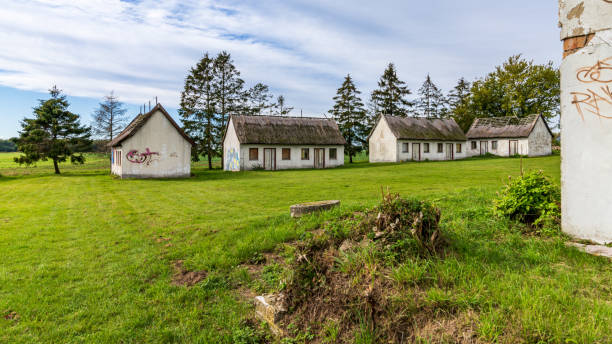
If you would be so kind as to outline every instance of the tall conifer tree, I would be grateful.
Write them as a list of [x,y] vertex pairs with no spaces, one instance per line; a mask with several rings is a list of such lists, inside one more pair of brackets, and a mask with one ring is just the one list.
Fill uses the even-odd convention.
[[[406,99],[406,96],[410,95],[411,92],[406,85],[405,87],[405,83],[398,78],[394,63],[389,63],[389,64],[378,82],[378,89],[374,90],[371,95],[371,102],[376,109],[382,114],[405,117],[409,114],[414,104]],[[371,114],[372,117],[376,117],[380,114]]]
[[333,107],[329,112],[337,122],[340,130],[347,142],[345,146],[345,150],[349,157],[350,164],[353,162],[352,158],[361,148],[367,134],[367,115],[362,101],[358,95],[362,93],[356,87],[349,73],[346,77],[341,87],[337,91],[337,95],[332,99],[336,102]]
[[457,84],[448,94],[447,99],[450,115],[464,131],[467,131],[473,121],[474,117],[472,113],[469,109],[470,93],[471,84],[462,77],[458,80]]
[[17,149],[25,155],[13,158],[16,163],[30,165],[40,160],[46,161],[50,158],[53,162],[55,174],[60,174],[59,163],[69,160],[74,164],[83,164],[86,158],[81,154],[91,146],[90,134],[91,128],[80,125],[79,115],[68,111],[69,104],[65,97],[57,87],[53,86],[49,91],[52,98],[40,101],[39,107],[34,108],[34,118],[26,118],[21,122],[22,130],[20,136],[16,139]]
[[446,102],[443,94],[439,88],[435,85],[428,74],[423,84],[418,92],[419,97],[416,102],[416,111],[418,115],[429,118],[442,118],[446,113],[445,109],[446,107]]
[[217,111],[216,104],[217,98],[213,84],[215,75],[214,70],[214,60],[207,52],[196,66],[191,68],[189,73],[185,80],[184,90],[181,94],[181,100],[179,113],[185,132],[194,140],[196,144],[192,149],[192,159],[198,162],[201,155],[206,155],[208,160],[209,169],[212,169],[212,158],[216,153],[219,143],[216,133]]

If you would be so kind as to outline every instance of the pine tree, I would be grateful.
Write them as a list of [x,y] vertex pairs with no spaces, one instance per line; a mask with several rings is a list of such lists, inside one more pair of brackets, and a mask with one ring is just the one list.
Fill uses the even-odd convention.
[[276,100],[276,104],[273,105],[274,111],[272,111],[272,114],[278,116],[285,116],[289,114],[294,108],[286,105],[284,96],[283,95],[279,95]]
[[243,111],[248,114],[253,115],[261,115],[267,110],[271,108],[274,104],[269,101],[274,97],[269,92],[268,86],[261,83],[258,83],[246,91],[245,98],[244,96],[245,102],[243,106]]
[[473,114],[469,110],[468,105],[469,107],[470,89],[472,85],[462,77],[458,81],[456,86],[448,93],[447,99],[450,115],[458,124],[466,133],[474,119]]
[[[399,80],[395,67],[393,63],[389,63],[389,64],[378,82],[378,89],[374,90],[371,95],[371,102],[378,110],[382,114],[395,116],[406,117],[409,113],[414,104],[407,100],[405,97],[411,94],[411,92],[403,81]],[[372,114],[372,117],[377,117],[379,114]]]
[[185,131],[196,143],[192,150],[192,159],[198,162],[201,155],[207,155],[209,168],[212,169],[212,158],[216,153],[219,142],[216,133],[217,112],[216,102],[218,98],[214,91],[214,59],[209,57],[207,52],[196,66],[191,68],[190,72],[186,78],[183,92],[181,94],[181,100],[179,112],[183,125]]
[[425,81],[422,86],[418,91],[419,97],[416,102],[417,113],[421,116],[429,118],[442,118],[446,113],[445,109],[446,103],[444,96],[441,91],[433,82],[428,74]]
[[105,96],[103,102],[99,103],[99,107],[94,111],[92,128],[93,134],[98,136],[106,140],[111,141],[116,135],[122,131],[127,121],[126,113],[127,109],[124,108],[124,104],[118,100],[118,97],[114,95],[113,90],[109,95]]
[[230,115],[239,113],[241,106],[244,102],[245,92],[243,92],[244,82],[240,77],[240,73],[234,65],[230,54],[224,51],[217,55],[213,64],[214,68],[213,89],[216,99],[217,107],[214,136],[215,134],[217,145],[217,154],[221,156],[222,160],[224,155],[222,142]]
[[337,95],[332,99],[336,102],[333,107],[329,112],[337,122],[340,130],[347,142],[345,149],[349,156],[350,163],[353,162],[352,158],[361,148],[365,140],[367,133],[367,115],[362,101],[358,95],[362,93],[356,87],[349,73],[346,77],[341,87],[337,91]]
[[90,136],[91,128],[80,125],[79,115],[68,111],[69,104],[65,97],[57,87],[53,86],[49,91],[52,98],[45,100],[40,100],[38,107],[34,108],[34,118],[26,118],[21,122],[22,130],[16,141],[18,150],[24,154],[13,159],[16,163],[30,165],[40,160],[45,161],[49,159],[53,161],[55,174],[60,174],[59,163],[69,160],[74,164],[82,164],[86,161],[82,153],[87,150],[91,144]]

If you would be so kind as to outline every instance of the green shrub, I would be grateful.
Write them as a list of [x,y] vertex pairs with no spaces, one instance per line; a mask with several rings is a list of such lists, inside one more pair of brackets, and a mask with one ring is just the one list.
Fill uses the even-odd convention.
[[560,190],[559,186],[551,182],[549,178],[544,175],[542,171],[533,171],[514,179],[511,179],[499,195],[499,197],[494,203],[496,214],[504,216],[525,223],[535,228],[542,234],[549,235],[558,232],[560,220]]

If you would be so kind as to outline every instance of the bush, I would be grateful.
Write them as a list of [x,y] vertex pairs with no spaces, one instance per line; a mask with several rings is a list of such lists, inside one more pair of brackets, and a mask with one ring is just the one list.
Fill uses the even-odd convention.
[[537,229],[541,234],[551,234],[558,231],[560,220],[560,190],[559,186],[553,183],[544,175],[542,171],[532,171],[509,182],[499,195],[499,197],[494,203],[496,214],[504,216],[525,223]]

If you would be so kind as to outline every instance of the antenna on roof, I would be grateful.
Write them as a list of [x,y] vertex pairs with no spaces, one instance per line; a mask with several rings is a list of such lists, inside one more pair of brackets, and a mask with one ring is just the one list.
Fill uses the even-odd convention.
[[301,108],[300,110],[300,116],[302,119],[303,116],[303,112]]
[[149,99],[149,112],[151,109],[151,102]]
[[158,100],[156,95],[155,97],[155,105],[159,104],[158,103]]

